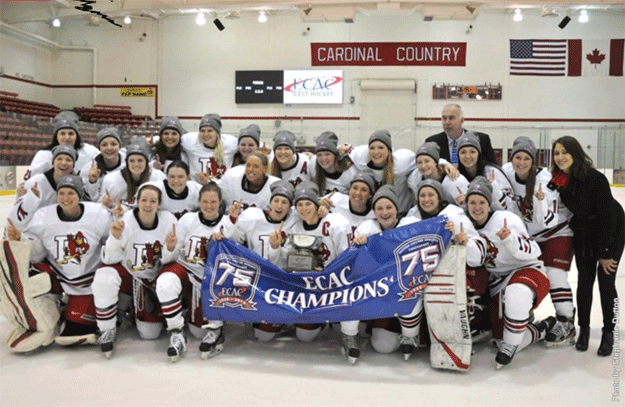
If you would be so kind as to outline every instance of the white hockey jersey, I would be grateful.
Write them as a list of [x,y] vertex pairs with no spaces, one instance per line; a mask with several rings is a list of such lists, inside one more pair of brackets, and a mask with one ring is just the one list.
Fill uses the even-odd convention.
[[138,208],[126,212],[122,217],[125,226],[120,239],[116,239],[113,235],[109,235],[102,253],[102,263],[111,264],[121,263],[134,278],[153,280],[162,266],[176,260],[177,250],[170,252],[165,242],[166,236],[177,222],[173,214],[165,211],[157,211],[155,226],[149,229],[143,229],[138,220]]
[[100,257],[102,246],[108,235],[111,222],[111,214],[99,203],[84,202],[79,204],[82,208],[82,214],[79,219],[70,220],[63,216],[61,209],[58,205],[47,206],[38,210],[23,234],[23,239],[27,238],[31,244],[31,262],[39,262],[46,258],[57,272],[56,274],[65,292],[70,295],[91,295],[91,285],[96,270],[100,263]]
[[[438,213],[438,216],[445,216],[454,223],[454,236],[459,233],[461,229],[461,225],[468,238],[468,241],[466,245],[467,257],[467,264],[471,267],[477,267],[481,265],[482,253],[482,249],[485,245],[485,240],[481,238],[470,219],[462,208],[453,204],[449,204]],[[418,221],[422,220],[421,214],[416,206],[409,211],[407,216],[401,220],[413,217]],[[478,245],[478,241],[481,241],[481,245]]]
[[[484,240],[476,242],[480,246],[481,256],[480,264],[484,265],[489,272],[489,285],[491,292],[491,296],[497,293],[506,286],[514,271],[527,267],[537,268],[544,273],[543,262],[537,258],[542,254],[538,243],[529,235],[521,218],[509,211],[493,211],[484,225],[475,229]],[[501,240],[496,234],[503,226],[505,218],[511,233],[505,240]]]
[[[53,168],[44,173],[33,176],[24,183],[24,187],[28,193],[17,198],[14,206],[9,213],[9,218],[19,231],[23,231],[27,226],[33,217],[37,209],[52,205],[57,203],[56,183],[53,177]],[[31,189],[36,184],[39,191],[39,198],[34,194]]]
[[355,235],[356,228],[365,221],[371,219],[375,219],[375,215],[373,210],[369,205],[367,213],[361,214],[354,212],[349,201],[349,196],[341,193],[335,192],[330,198],[330,199],[334,205],[331,209],[331,213],[336,213],[340,214],[346,218],[350,227],[350,231],[348,237],[349,244],[351,244]]
[[514,204],[511,210],[521,217],[525,223],[530,235],[534,237],[538,242],[542,242],[554,237],[565,236],[573,236],[573,233],[569,226],[568,221],[572,215],[568,209],[561,204],[558,192],[547,187],[552,177],[551,173],[547,169],[542,168],[536,177],[534,192],[538,191],[540,185],[545,196],[542,201],[533,196],[533,208],[527,208],[523,200],[525,193],[526,184],[517,177],[511,162],[504,164],[502,169],[510,181],[513,189],[513,196]]
[[200,212],[191,212],[184,215],[180,218],[176,231],[178,242],[177,248],[179,255],[178,262],[201,281],[203,279],[207,255],[206,246],[214,233],[221,233],[226,236],[232,233],[234,226],[227,215],[221,215],[214,221],[207,221],[202,217]]
[[270,260],[275,264],[285,264],[289,250],[295,250],[290,241],[290,236],[296,234],[321,237],[321,245],[312,252],[320,268],[324,268],[333,260],[349,247],[349,235],[351,231],[346,218],[339,214],[335,213],[331,213],[320,219],[316,225],[306,225],[301,219],[293,224],[289,229],[285,231],[289,237],[284,247],[276,250],[270,248]]
[[[43,173],[48,170],[53,168],[52,163],[53,159],[52,150],[39,150],[35,155],[23,179],[27,180],[35,175]],[[83,146],[77,151],[78,155],[77,159],[74,165],[74,168],[77,173],[83,168],[86,163],[90,163],[100,152],[97,148],[89,144],[83,143]]]
[[[406,149],[398,149],[392,151],[394,166],[394,185],[395,191],[398,197],[398,213],[406,213],[414,205],[414,195],[408,187],[407,180],[411,173],[416,170],[415,154],[411,151]],[[349,155],[353,162],[356,168],[360,171],[368,170],[373,172],[377,184],[381,183],[383,176],[383,171],[372,166],[369,157],[369,149],[368,145],[363,145],[355,147]]]
[[[101,203],[107,190],[114,202],[121,201],[122,205],[130,206],[134,205],[134,197],[129,198],[127,195],[127,185],[121,173],[121,171],[117,170],[106,175],[103,179],[99,197],[97,201]],[[158,170],[151,169],[149,181],[152,182],[157,182],[166,179],[166,177],[164,173]]]
[[[359,171],[354,164],[347,169],[343,172],[337,172],[333,174],[326,174],[325,187],[324,191],[321,191],[321,195],[326,195],[332,192],[336,191],[347,195],[351,186],[351,182],[354,177]],[[316,172],[317,174],[316,163],[316,156],[313,156],[309,162],[308,169],[309,179],[313,182],[315,182]]]
[[[451,204],[458,204],[455,198],[460,194],[465,194],[467,190],[469,183],[465,177],[461,174],[455,179],[451,179],[449,176],[445,175],[441,183],[443,188],[443,192],[448,196],[444,197],[448,200],[453,198],[455,200]],[[418,202],[418,184],[424,179],[417,169],[410,174],[407,181],[407,185],[411,190],[415,197],[415,202]]]
[[295,154],[296,161],[293,166],[289,168],[281,170],[281,179],[290,183],[295,187],[302,182],[310,180],[308,169],[310,164],[308,155],[303,153]]
[[[245,210],[241,213],[236,222],[232,235],[227,237],[241,244],[245,245],[251,250],[267,260],[271,261],[269,257],[270,249],[270,242],[269,235],[279,227],[282,221],[276,221],[270,218],[268,211],[253,207]],[[290,231],[294,223],[300,220],[296,210],[292,209],[283,220],[284,222],[282,236],[282,244],[286,243],[287,235]],[[285,267],[286,263],[276,264],[281,267]]]
[[115,168],[111,168],[106,174],[101,174],[94,184],[89,181],[89,172],[92,165],[92,161],[87,162],[80,170],[80,175],[83,181],[83,185],[85,193],[84,200],[89,201],[96,202],[100,194],[102,182],[103,179],[108,173],[125,168],[126,164],[125,158],[125,154],[119,153],[119,164]]
[[181,142],[183,149],[187,156],[190,169],[190,178],[194,180],[196,175],[201,172],[208,173],[216,178],[221,178],[232,163],[234,155],[238,150],[238,143],[237,138],[227,134],[221,134],[221,141],[223,148],[223,164],[219,166],[215,158],[215,150],[205,146],[200,139],[198,132],[189,132],[181,136]]
[[269,175],[261,189],[257,192],[252,192],[248,189],[244,187],[245,166],[236,166],[226,172],[222,178],[216,181],[222,190],[222,197],[228,208],[234,201],[241,200],[241,209],[246,209],[250,207],[256,207],[264,209],[269,209],[271,194],[270,186],[275,182],[279,181],[279,178]]
[[194,181],[188,181],[185,188],[182,193],[178,194],[173,191],[169,186],[166,179],[162,180],[157,183],[162,186],[162,200],[160,209],[171,212],[177,219],[181,219],[182,216],[189,212],[194,212],[199,210],[199,192],[202,187],[203,186]]

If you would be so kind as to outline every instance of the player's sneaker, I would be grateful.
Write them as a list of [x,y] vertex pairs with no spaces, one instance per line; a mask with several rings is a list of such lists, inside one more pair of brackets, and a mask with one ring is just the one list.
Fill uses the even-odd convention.
[[419,337],[410,337],[401,335],[399,336],[400,344],[400,350],[404,357],[407,361],[410,357],[416,350],[418,346],[417,342]]
[[167,353],[171,361],[174,362],[178,361],[184,354],[187,350],[187,341],[186,337],[184,333],[181,329],[172,329],[170,332],[170,346],[167,351]]
[[509,364],[513,358],[517,349],[518,345],[511,345],[507,343],[502,341],[498,352],[496,355],[497,370],[504,366]]
[[107,358],[110,358],[112,354],[114,346],[113,344],[116,338],[117,328],[113,328],[113,329],[102,331],[98,339],[98,343],[102,352],[104,353]]
[[573,345],[575,342],[576,331],[573,319],[558,315],[556,317],[557,321],[553,327],[547,334],[545,340],[547,347],[566,346]]
[[352,365],[356,363],[360,355],[360,351],[357,342],[356,335],[348,335],[343,333],[341,339],[341,351],[343,355],[347,357],[348,360]]
[[207,333],[202,340],[199,347],[201,354],[202,359],[207,359],[211,357],[215,356],[220,353],[223,349],[223,344],[225,340],[222,327],[213,329],[209,328]]

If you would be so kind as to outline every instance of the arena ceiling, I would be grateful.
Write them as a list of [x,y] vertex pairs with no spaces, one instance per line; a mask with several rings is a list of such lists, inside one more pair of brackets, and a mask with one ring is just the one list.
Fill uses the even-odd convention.
[[[47,21],[56,17],[77,19],[82,18],[92,25],[97,26],[101,17],[89,10],[97,11],[113,19],[122,19],[127,16],[157,20],[181,14],[204,12],[216,18],[236,19],[243,16],[256,15],[263,11],[270,17],[274,15],[299,15],[302,21],[311,22],[353,22],[359,15],[372,16],[404,16],[416,14],[426,20],[475,20],[481,12],[511,14],[520,8],[524,14],[540,15],[546,18],[578,15],[582,9],[594,13],[625,15],[625,3],[621,2],[595,0],[591,3],[575,0],[546,2],[529,0],[509,1],[498,1],[430,0],[426,1],[410,0],[399,1],[351,0],[274,0],[270,3],[253,0],[211,0],[101,0],[93,1],[53,0],[48,2],[21,2],[14,1],[0,2],[0,20],[8,25],[36,21]],[[84,8],[79,11],[76,7]]]

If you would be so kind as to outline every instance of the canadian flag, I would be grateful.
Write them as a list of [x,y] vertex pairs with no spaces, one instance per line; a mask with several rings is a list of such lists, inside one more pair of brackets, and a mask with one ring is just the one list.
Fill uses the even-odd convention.
[[613,39],[611,40],[569,40],[569,57],[568,76],[623,76],[624,50],[625,39]]

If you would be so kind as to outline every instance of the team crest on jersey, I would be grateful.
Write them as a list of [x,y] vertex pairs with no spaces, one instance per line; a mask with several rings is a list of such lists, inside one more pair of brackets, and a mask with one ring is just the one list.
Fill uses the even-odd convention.
[[81,264],[82,258],[83,255],[88,252],[90,246],[86,238],[82,232],[79,231],[75,234],[69,234],[62,236],[55,236],[55,241],[57,242],[57,246],[60,250],[57,256],[57,263],[60,265],[64,265],[70,263],[77,264]]
[[318,267],[325,268],[326,264],[325,263],[328,259],[330,257],[331,253],[326,244],[322,242],[319,246],[319,247],[313,250],[313,254],[316,258]]
[[498,254],[498,249],[488,238],[484,237],[487,243],[486,252],[486,257],[484,262],[484,266],[488,265],[489,264],[493,264],[494,266],[494,262]]
[[533,218],[533,205],[531,202],[528,206],[528,203],[527,205],[525,199],[521,199],[518,204],[519,209],[522,216],[523,220],[527,222],[531,222]]
[[211,269],[206,271],[212,276],[209,289],[211,297],[211,306],[217,308],[222,308],[226,307],[235,308],[239,307],[243,310],[257,311],[256,303],[252,301],[254,298],[258,281],[260,277],[260,266],[242,257],[224,254],[221,254],[216,257]]
[[186,261],[190,263],[200,264],[201,266],[205,266],[206,256],[207,258],[207,252],[206,248],[210,238],[203,236],[191,236],[190,239],[191,243],[189,248],[189,252],[187,256]]
[[216,178],[221,178],[226,171],[226,166],[218,164],[214,157],[209,157],[207,158],[203,158],[199,159],[202,166],[202,171]]
[[404,301],[418,299],[427,285],[432,275],[439,263],[444,247],[444,243],[442,239],[439,235],[424,235],[411,238],[405,241],[394,250],[394,254],[397,270],[397,278],[398,284],[401,289],[399,301]]
[[132,246],[135,250],[135,255],[134,264],[129,258],[127,261],[127,265],[130,271],[135,272],[153,268],[162,256],[163,247],[159,240],[157,240],[152,243],[136,243]]

